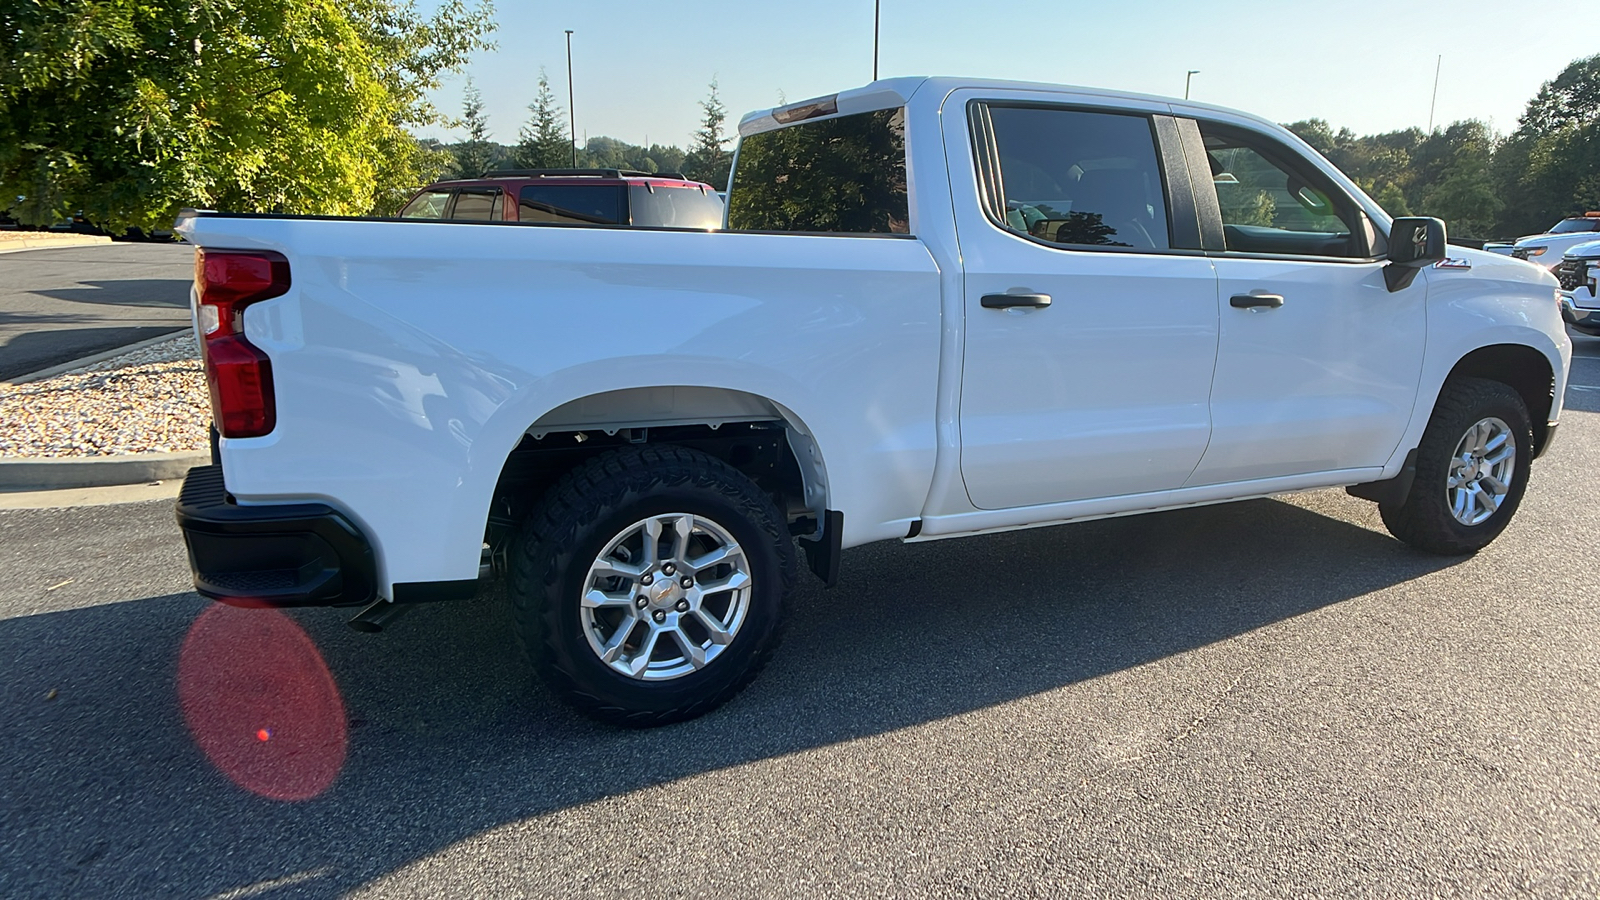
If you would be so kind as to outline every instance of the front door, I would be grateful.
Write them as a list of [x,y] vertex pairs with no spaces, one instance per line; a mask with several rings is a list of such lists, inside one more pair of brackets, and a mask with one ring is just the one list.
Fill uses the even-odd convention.
[[1190,486],[1382,466],[1389,460],[1408,426],[1420,376],[1425,338],[1425,275],[1395,293],[1387,289],[1371,225],[1353,199],[1294,150],[1252,130],[1201,121],[1200,129],[1218,203],[1226,251],[1214,258],[1219,280],[1220,344],[1211,400],[1213,435]]
[[[1020,91],[1016,98],[986,97],[947,127],[946,144],[956,193],[956,221],[965,274],[965,343],[960,410],[961,470],[970,501],[979,509],[1002,509],[1171,489],[1183,485],[1203,455],[1211,432],[1208,402],[1218,336],[1216,278],[1210,261],[1200,252],[1193,211],[1180,200],[1174,215],[1157,136],[1175,130],[1150,111],[1030,103]],[[975,163],[981,176],[974,196],[962,196]]]

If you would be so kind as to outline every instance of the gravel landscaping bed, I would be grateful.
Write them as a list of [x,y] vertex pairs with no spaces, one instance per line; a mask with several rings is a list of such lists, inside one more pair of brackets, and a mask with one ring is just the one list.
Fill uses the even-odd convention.
[[24,384],[0,383],[0,458],[47,458],[100,457],[139,453],[203,450],[209,446],[208,429],[211,418],[208,393],[193,334],[188,333],[40,381]]

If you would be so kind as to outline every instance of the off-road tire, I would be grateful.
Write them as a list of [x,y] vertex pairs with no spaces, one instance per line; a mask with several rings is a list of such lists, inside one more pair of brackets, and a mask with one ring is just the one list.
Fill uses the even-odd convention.
[[[794,543],[773,500],[744,475],[722,461],[698,451],[670,445],[650,445],[616,450],[593,458],[563,477],[528,515],[511,547],[509,583],[519,641],[539,674],[554,693],[579,712],[604,722],[631,727],[652,727],[697,717],[728,701],[753,679],[779,644],[796,569]],[[642,682],[610,669],[591,648],[583,630],[580,602],[591,563],[613,538],[643,517],[681,511],[708,517],[730,532],[747,554],[752,584],[748,613],[732,641],[701,669],[668,681]]]
[[[1456,556],[1475,553],[1493,541],[1510,522],[1524,494],[1533,455],[1531,420],[1521,396],[1507,384],[1479,378],[1454,379],[1444,386],[1417,451],[1415,480],[1404,503],[1380,503],[1379,512],[1390,534],[1418,549],[1441,555]],[[1451,457],[1469,428],[1488,417],[1497,417],[1511,427],[1517,451],[1509,491],[1491,517],[1471,527],[1455,519],[1446,493]]]

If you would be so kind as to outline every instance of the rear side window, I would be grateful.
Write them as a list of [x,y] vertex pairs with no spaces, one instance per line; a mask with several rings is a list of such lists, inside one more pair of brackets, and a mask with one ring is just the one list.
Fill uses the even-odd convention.
[[451,213],[451,218],[455,220],[488,221],[498,221],[502,216],[502,193],[497,190],[464,190],[458,193],[455,205]]
[[1080,111],[1057,108],[991,106],[989,112],[1004,204],[1005,228],[1046,243],[1080,246],[1164,250],[1171,247],[1166,210],[1166,200],[1151,122],[1145,116]]
[[414,198],[400,213],[400,218],[442,219],[446,206],[451,195],[451,191],[426,191]]
[[631,220],[634,226],[672,227],[695,229],[720,229],[723,217],[723,203],[716,194],[697,187],[633,184],[629,188]]
[[623,224],[624,188],[621,184],[597,185],[570,184],[564,185],[533,184],[520,188],[518,216],[520,221],[563,224],[589,224],[612,225]]
[[730,230],[842,233],[907,233],[909,229],[904,109],[892,109],[811,121],[745,137],[740,144],[728,197],[728,226]]

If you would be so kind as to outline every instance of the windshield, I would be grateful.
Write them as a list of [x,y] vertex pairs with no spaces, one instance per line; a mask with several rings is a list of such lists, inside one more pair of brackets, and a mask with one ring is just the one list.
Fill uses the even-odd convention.
[[1600,232],[1600,217],[1577,217],[1563,220],[1550,229],[1549,233],[1556,234]]

